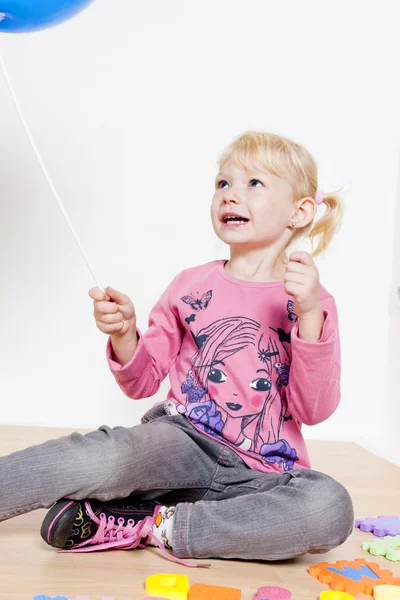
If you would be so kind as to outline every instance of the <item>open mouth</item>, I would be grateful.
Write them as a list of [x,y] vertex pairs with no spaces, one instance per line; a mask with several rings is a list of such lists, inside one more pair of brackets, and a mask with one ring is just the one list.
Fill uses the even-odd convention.
[[228,402],[226,405],[229,409],[233,411],[237,411],[241,409],[242,407],[242,405],[241,404]]
[[244,225],[250,220],[242,216],[233,214],[227,214],[222,216],[222,222],[227,225]]

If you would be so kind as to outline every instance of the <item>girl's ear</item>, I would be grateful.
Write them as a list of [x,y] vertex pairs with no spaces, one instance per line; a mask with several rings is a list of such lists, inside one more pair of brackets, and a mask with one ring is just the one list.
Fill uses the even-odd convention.
[[314,199],[310,197],[304,197],[296,203],[296,208],[292,219],[296,224],[296,228],[302,228],[308,225],[313,219],[315,215],[317,210],[317,206]]

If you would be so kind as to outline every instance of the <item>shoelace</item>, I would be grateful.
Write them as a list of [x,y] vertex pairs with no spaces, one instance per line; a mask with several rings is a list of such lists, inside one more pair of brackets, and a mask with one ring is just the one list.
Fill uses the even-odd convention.
[[[70,549],[57,551],[61,553],[72,553],[87,552],[112,549],[124,549],[145,548],[151,539],[159,547],[163,554],[173,561],[188,567],[196,567],[207,568],[211,566],[210,564],[197,564],[188,562],[177,557],[169,553],[158,539],[152,534],[152,528],[156,517],[146,517],[135,525],[135,520],[129,519],[125,525],[125,519],[121,517],[118,520],[118,525],[115,524],[115,517],[111,515],[107,518],[104,513],[100,513],[100,520],[94,513],[89,502],[85,502],[86,510],[90,518],[99,526],[94,536]],[[144,543],[141,539],[145,539]]]

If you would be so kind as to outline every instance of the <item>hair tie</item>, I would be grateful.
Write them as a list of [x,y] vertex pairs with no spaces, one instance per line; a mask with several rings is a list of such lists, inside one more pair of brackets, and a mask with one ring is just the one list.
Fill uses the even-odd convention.
[[318,205],[322,204],[322,203],[324,199],[324,193],[322,189],[321,188],[317,188],[315,199],[316,204]]

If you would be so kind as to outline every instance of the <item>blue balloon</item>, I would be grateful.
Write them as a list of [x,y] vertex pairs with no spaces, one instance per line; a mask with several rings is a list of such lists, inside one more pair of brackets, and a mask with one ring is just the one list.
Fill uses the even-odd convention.
[[15,33],[22,33],[35,31],[47,28],[58,24],[70,18],[88,6],[94,0],[0,0],[0,32]]

